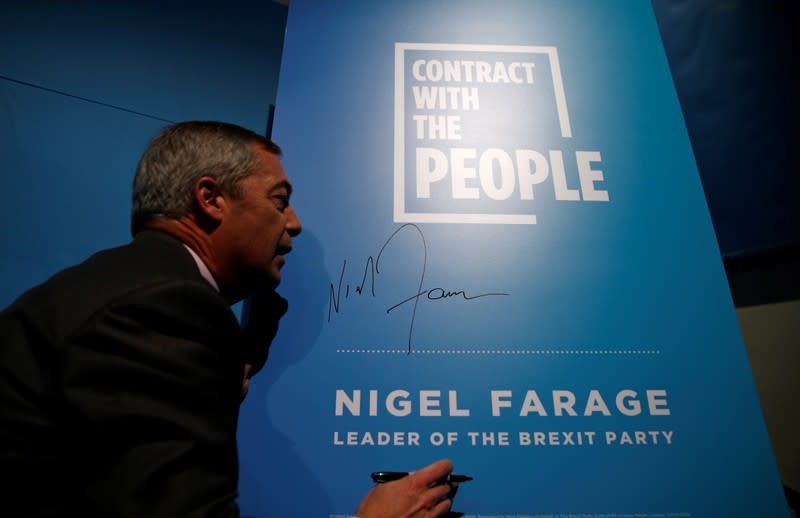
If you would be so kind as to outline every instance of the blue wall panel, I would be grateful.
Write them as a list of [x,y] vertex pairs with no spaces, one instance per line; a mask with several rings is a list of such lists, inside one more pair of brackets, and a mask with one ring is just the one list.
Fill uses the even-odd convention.
[[[284,164],[296,187],[293,203],[305,227],[285,268],[281,290],[291,302],[263,375],[252,384],[242,422],[242,506],[247,514],[326,516],[351,514],[370,485],[371,470],[412,470],[438,457],[452,457],[458,471],[475,477],[457,495],[455,510],[478,516],[665,516],[784,516],[786,509],[692,150],[650,2],[508,1],[501,8],[485,2],[353,2],[348,4],[295,0],[290,9],[274,134],[285,150]],[[563,152],[572,190],[579,185],[575,161],[580,152],[597,152],[597,186],[609,199],[586,200],[587,187],[571,200],[557,195],[554,172],[535,186],[536,196],[524,198],[518,181],[507,197],[490,197],[484,183],[502,178],[498,169],[478,179],[478,156],[490,149],[529,149],[547,154]],[[433,76],[417,77],[416,60],[504,63],[533,60],[535,82],[511,85],[462,78],[437,83]],[[455,165],[431,189],[430,198],[419,193],[415,152],[429,147],[449,153],[462,148],[475,149],[455,190]],[[481,108],[417,106],[414,88],[433,86],[477,88]],[[641,396],[651,389],[668,399],[669,414],[651,410],[627,416],[614,397],[629,388]],[[460,116],[461,130],[452,139],[418,134],[414,116]],[[572,131],[566,134],[557,113],[555,49]],[[577,396],[577,415],[558,415],[553,407],[554,390]],[[536,389],[548,414],[521,412],[527,391]],[[505,390],[514,393],[511,407],[494,415],[490,395]],[[395,413],[385,397],[406,390],[410,414]],[[611,412],[583,410],[593,389],[604,396]],[[538,432],[557,439],[540,445],[524,444],[523,434]],[[634,445],[608,439],[623,432],[645,434]],[[423,412],[423,391],[433,391],[434,411]],[[404,440],[378,444],[379,433],[400,433]],[[345,410],[341,400],[361,396],[355,410]],[[583,437],[583,444],[561,444],[567,433]],[[436,433],[453,434],[454,443],[436,444]],[[524,216],[510,224],[498,224],[496,216]],[[289,477],[272,468],[289,466]]]

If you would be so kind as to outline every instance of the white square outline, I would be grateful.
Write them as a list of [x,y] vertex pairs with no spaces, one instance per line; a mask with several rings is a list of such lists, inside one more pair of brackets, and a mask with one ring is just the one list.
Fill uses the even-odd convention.
[[395,118],[394,153],[394,221],[400,223],[457,223],[480,224],[537,224],[536,215],[514,214],[439,213],[409,213],[405,211],[404,197],[405,193],[404,126],[405,105],[404,92],[404,51],[411,50],[495,52],[506,52],[544,54],[549,58],[554,89],[554,94],[562,137],[571,139],[572,135],[556,46],[526,46],[463,44],[432,44],[395,42]]

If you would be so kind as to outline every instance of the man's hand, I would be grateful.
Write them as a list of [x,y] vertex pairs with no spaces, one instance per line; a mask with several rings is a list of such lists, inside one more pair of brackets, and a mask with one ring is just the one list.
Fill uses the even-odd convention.
[[358,518],[432,518],[439,517],[448,512],[452,504],[451,495],[452,487],[448,484],[434,484],[448,475],[452,470],[452,463],[448,460],[440,460],[397,481],[379,484],[372,489],[361,502],[357,512]]

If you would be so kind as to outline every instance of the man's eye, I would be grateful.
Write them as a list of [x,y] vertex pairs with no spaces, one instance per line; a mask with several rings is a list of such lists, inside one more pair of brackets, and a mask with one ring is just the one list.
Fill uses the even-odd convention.
[[279,211],[283,212],[289,206],[289,202],[288,197],[284,196],[275,196],[273,199],[275,200],[275,204]]

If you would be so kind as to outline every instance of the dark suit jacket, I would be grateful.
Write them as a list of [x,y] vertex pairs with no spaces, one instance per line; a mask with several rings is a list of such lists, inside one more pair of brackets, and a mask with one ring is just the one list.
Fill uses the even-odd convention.
[[0,315],[0,476],[3,480],[0,516],[238,516],[235,502],[238,472],[235,436],[241,394],[243,337],[238,323],[228,304],[200,275],[196,264],[180,242],[162,232],[144,231],[131,244],[98,253],[81,264],[62,272],[26,293]]

